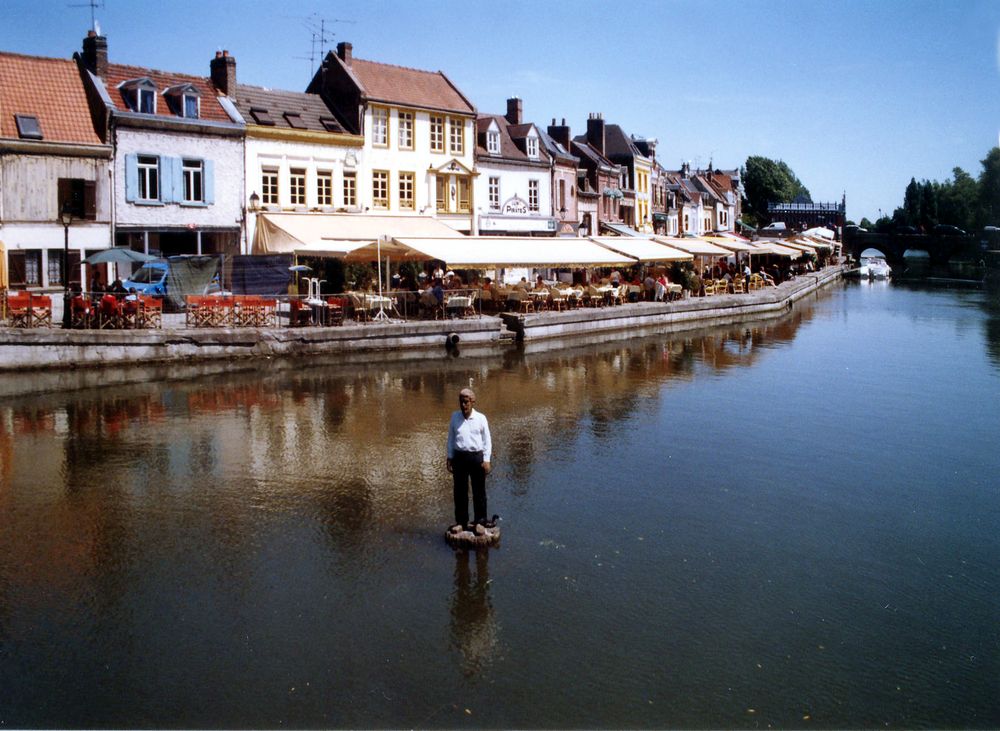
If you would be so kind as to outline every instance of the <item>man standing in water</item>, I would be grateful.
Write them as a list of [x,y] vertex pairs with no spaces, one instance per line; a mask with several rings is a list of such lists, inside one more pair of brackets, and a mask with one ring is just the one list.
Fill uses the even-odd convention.
[[447,440],[447,470],[453,474],[455,517],[456,523],[464,528],[468,523],[468,488],[471,481],[473,499],[474,519],[476,523],[487,523],[487,503],[485,489],[485,478],[492,468],[490,463],[492,448],[490,432],[486,416],[474,409],[475,395],[471,389],[463,389],[459,395],[460,410],[454,412],[450,421]]

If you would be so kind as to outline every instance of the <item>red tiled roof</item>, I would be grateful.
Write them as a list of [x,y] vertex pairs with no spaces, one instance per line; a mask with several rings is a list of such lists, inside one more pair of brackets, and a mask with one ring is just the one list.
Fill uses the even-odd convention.
[[[477,118],[477,140],[476,155],[486,163],[490,158],[548,163],[549,155],[539,140],[539,155],[537,159],[532,160],[520,147],[514,140],[523,138],[533,126],[532,124],[510,125],[505,116],[496,114],[480,114]],[[495,122],[498,128],[501,146],[499,155],[491,155],[488,149],[486,135],[492,122]]]
[[0,137],[18,139],[19,135],[15,121],[14,114],[34,115],[39,121],[44,141],[87,144],[101,144],[101,140],[94,129],[84,88],[76,63],[72,60],[37,57],[5,53],[0,53]]
[[348,68],[360,82],[368,99],[406,106],[423,107],[470,114],[475,112],[474,107],[451,83],[443,73],[415,69],[354,58]]
[[209,78],[174,73],[134,66],[109,63],[106,75],[103,79],[112,102],[118,111],[131,111],[119,87],[124,82],[141,78],[149,78],[157,90],[156,117],[180,118],[170,108],[162,94],[165,89],[182,84],[190,84],[196,88],[200,96],[200,119],[211,121],[232,123],[231,119],[219,102],[216,92]]

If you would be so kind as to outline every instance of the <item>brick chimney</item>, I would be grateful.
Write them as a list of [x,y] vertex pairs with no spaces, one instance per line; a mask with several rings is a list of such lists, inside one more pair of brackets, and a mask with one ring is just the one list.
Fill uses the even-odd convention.
[[605,154],[605,122],[601,113],[591,113],[588,118],[587,123],[586,139],[589,144],[596,149],[603,155]]
[[352,65],[352,53],[353,47],[351,43],[347,42],[340,42],[337,46],[337,54],[347,67]]
[[506,120],[512,125],[518,125],[522,124],[522,115],[523,103],[520,98],[515,97],[507,99],[507,112],[505,116]]
[[234,96],[236,92],[236,61],[234,57],[230,56],[228,50],[216,51],[215,57],[210,62],[210,73],[212,82],[216,89],[220,91],[227,96]]
[[570,127],[566,125],[566,121],[563,117],[561,125],[556,125],[556,121],[553,117],[552,124],[547,127],[547,132],[552,139],[561,145],[567,152],[571,152],[571,145]]
[[83,41],[83,61],[85,68],[98,77],[106,77],[108,67],[107,48],[107,38],[99,35],[93,30],[89,30],[86,37]]
[[690,178],[690,162],[683,162],[681,168],[681,173],[683,178]]

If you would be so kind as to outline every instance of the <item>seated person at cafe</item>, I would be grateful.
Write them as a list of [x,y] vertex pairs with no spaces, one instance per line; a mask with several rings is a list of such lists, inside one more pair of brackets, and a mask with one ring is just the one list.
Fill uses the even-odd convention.
[[617,270],[613,270],[610,274],[610,286],[616,287],[620,285],[622,280],[622,274]]
[[444,298],[444,288],[442,280],[439,278],[435,280],[431,290],[433,295],[438,305],[443,304]]
[[655,290],[654,299],[657,301],[664,301],[668,299],[668,289],[669,281],[665,273],[661,272],[655,283]]
[[120,279],[115,279],[107,291],[113,294],[119,298],[127,293]]
[[530,291],[530,286],[525,277],[522,277],[520,281],[514,286],[525,291]]
[[539,275],[536,280],[534,290],[537,291],[547,290],[548,288],[541,275]]
[[493,287],[492,286],[492,279],[489,277],[485,277],[483,281],[482,288],[485,291],[492,291]]

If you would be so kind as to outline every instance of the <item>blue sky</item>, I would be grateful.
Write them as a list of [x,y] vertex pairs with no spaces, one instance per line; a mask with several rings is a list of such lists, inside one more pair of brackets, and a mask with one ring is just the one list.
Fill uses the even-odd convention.
[[[588,113],[599,112],[631,133],[659,139],[658,159],[670,169],[683,162],[729,168],[740,166],[750,154],[785,160],[819,201],[837,200],[846,191],[849,218],[875,217],[900,205],[909,178],[946,180],[956,164],[978,177],[980,161],[1000,138],[1000,0],[791,2],[664,0],[660,2],[478,2],[472,1],[335,3],[301,0],[284,4],[260,0],[166,1],[105,0],[95,14],[108,41],[111,61],[207,76],[209,60],[220,47],[235,55],[239,81],[277,88],[303,90],[310,77],[311,26],[325,18],[330,47],[343,40],[352,42],[356,57],[445,72],[482,112],[503,112],[508,96],[522,97],[526,119],[544,126],[554,117],[567,119],[575,134],[584,131]],[[91,20],[86,0],[3,0],[0,4],[0,49],[36,55],[70,57],[79,47]]]

